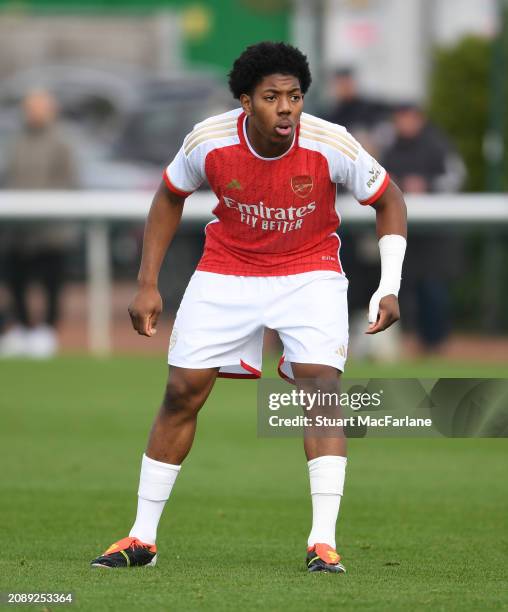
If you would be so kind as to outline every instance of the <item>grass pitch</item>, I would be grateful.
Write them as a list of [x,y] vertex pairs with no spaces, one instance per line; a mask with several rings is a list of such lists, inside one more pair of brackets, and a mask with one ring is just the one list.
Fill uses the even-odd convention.
[[[481,610],[506,608],[507,495],[507,440],[397,439],[351,440],[345,492],[338,527],[338,544],[348,575],[306,574],[304,563],[306,540],[310,524],[308,476],[300,439],[259,439],[256,435],[255,382],[220,380],[201,415],[195,445],[180,474],[159,530],[159,562],[157,567],[124,571],[90,570],[88,562],[112,542],[126,535],[134,517],[140,458],[166,375],[163,358],[125,358],[100,361],[76,357],[41,363],[22,361],[0,361],[0,531],[1,535],[0,592],[74,592],[74,609],[91,610],[316,610]],[[349,366],[347,376],[504,376],[504,368],[432,364],[400,367]]]

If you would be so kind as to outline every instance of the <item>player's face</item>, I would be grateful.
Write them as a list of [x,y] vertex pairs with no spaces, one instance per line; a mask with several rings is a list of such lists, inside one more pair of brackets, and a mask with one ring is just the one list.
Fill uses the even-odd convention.
[[263,139],[266,144],[278,149],[290,146],[303,109],[303,95],[300,88],[299,80],[294,76],[278,74],[266,76],[257,86],[251,96],[242,95],[240,99],[243,107],[249,118],[249,122],[256,133],[255,140]]

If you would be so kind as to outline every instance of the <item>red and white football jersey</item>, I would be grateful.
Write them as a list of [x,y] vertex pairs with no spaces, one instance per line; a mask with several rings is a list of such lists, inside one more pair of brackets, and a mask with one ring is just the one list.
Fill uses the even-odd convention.
[[361,204],[371,204],[383,193],[389,182],[388,174],[343,127],[302,112],[291,148],[278,158],[263,158],[254,151],[247,138],[246,124],[247,118],[241,108],[199,122],[185,139],[182,148],[164,172],[164,179],[169,189],[182,196],[189,196],[207,179],[218,200],[213,212],[216,219],[207,225],[205,248],[197,269],[222,274],[249,276],[287,275],[317,270],[342,271],[339,254],[340,240],[336,232],[341,221],[335,209],[336,184],[344,184]]

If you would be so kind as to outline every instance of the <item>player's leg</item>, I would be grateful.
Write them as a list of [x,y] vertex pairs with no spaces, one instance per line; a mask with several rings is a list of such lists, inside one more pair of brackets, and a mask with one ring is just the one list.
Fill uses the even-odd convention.
[[[300,363],[291,362],[292,368],[295,378],[296,387],[312,394],[318,391],[324,393],[337,393],[340,388],[340,380],[341,372],[335,368],[327,365]],[[335,428],[319,428],[306,430],[304,438],[304,448],[307,460],[311,461],[319,457],[326,455],[346,457],[346,439],[341,427]],[[313,413],[333,417],[339,416],[339,406],[329,406],[316,402],[313,408]]]
[[[258,320],[258,310],[251,306],[259,295],[257,284],[244,278],[207,273],[195,273],[188,286],[177,315],[170,342],[168,360],[171,367],[163,401],[153,425],[145,455],[142,460],[137,515],[129,537],[116,543],[130,557],[138,555],[141,565],[153,564],[155,557],[155,540],[157,528],[163,509],[178,475],[181,464],[191,448],[195,432],[197,415],[209,394],[219,373],[243,377],[256,377],[261,366],[262,328]],[[120,553],[108,552],[97,560],[97,565],[109,564],[114,556],[124,567],[128,560]],[[134,541],[135,551],[131,550]]]
[[212,390],[219,368],[193,369],[180,368],[172,366],[170,370],[162,403],[152,427],[146,452],[143,456],[138,492],[138,502],[136,518],[128,537],[115,543],[104,554],[93,561],[92,566],[121,567],[136,565],[154,565],[156,560],[156,549],[155,544],[158,525],[167,500],[168,500],[184,459],[190,451],[194,438],[198,413]]
[[[290,380],[296,380],[298,386],[311,393],[320,392],[336,393],[346,358],[348,341],[347,280],[342,274],[322,271],[290,276],[276,287],[276,298],[271,305],[267,326],[277,330],[284,346],[284,355],[279,366],[280,375]],[[312,527],[308,540],[309,548],[308,566],[310,571],[345,571],[335,550],[335,527],[342,496],[346,464],[346,441],[341,428],[314,428],[310,431],[305,431],[304,445],[307,456],[312,499],[313,514]],[[340,405],[313,405],[312,414],[323,411],[323,416],[339,417]]]
[[195,435],[198,413],[211,391],[218,373],[218,368],[196,369],[196,370],[174,367],[170,369],[162,404],[153,424],[146,451],[143,456],[138,493],[138,508],[135,522],[129,534],[148,544],[155,544],[158,524],[165,505],[170,495],[183,461],[190,451]]
[[195,433],[198,412],[204,404],[212,389],[220,368],[192,369],[171,366],[163,399],[160,409],[154,421],[149,438],[146,455],[155,460],[162,462],[179,465],[187,455],[191,448]]
[[[308,540],[308,568],[312,571],[331,571],[336,572],[345,571],[336,552],[335,531],[345,479],[346,457],[346,440],[342,427],[306,427],[304,434],[304,447],[308,463],[312,506],[312,525]],[[341,372],[332,366],[291,362],[297,388],[316,395],[319,391],[325,397],[338,397]],[[333,419],[340,418],[340,406],[332,402],[323,403],[317,400],[312,407],[313,418],[319,415]]]

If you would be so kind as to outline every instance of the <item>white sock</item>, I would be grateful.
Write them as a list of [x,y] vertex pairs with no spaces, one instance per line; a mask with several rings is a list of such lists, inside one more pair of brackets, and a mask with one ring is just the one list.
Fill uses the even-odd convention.
[[324,543],[336,549],[335,535],[336,523],[345,479],[346,457],[329,455],[319,457],[308,462],[313,514],[312,528],[308,540],[308,546],[311,547],[318,543]]
[[180,470],[181,466],[160,462],[150,458],[143,454],[139,486],[138,495],[138,503],[136,519],[129,535],[149,544],[155,544],[158,524],[164,508]]

